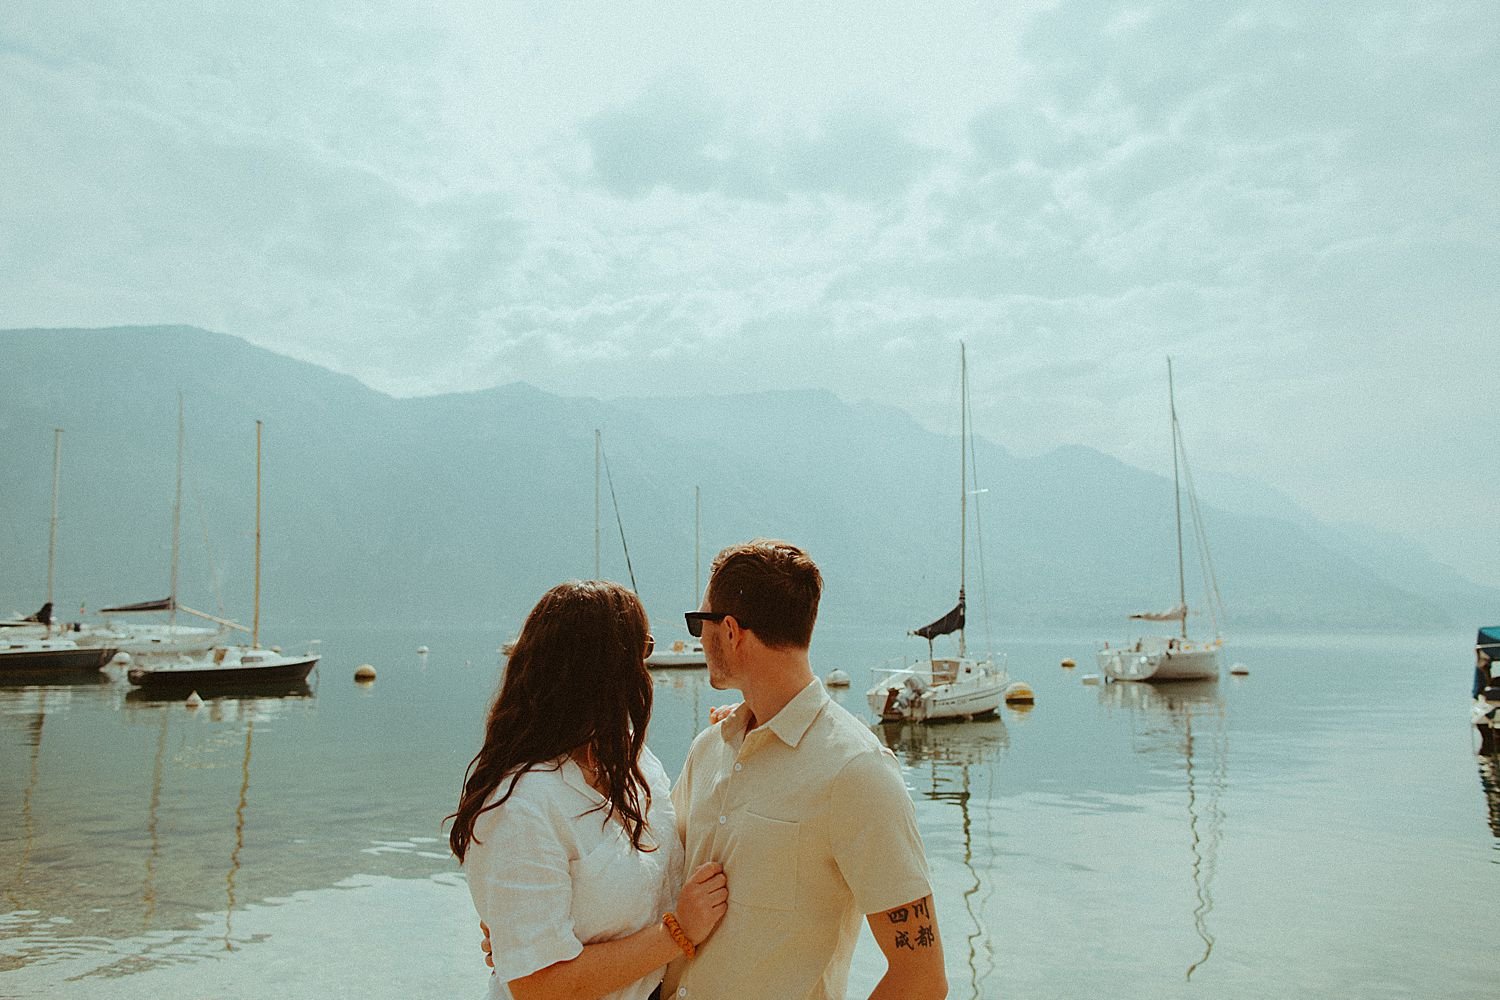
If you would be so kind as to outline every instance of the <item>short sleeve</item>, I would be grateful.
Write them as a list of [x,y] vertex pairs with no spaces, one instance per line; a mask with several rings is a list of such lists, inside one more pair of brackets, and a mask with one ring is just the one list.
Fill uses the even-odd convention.
[[863,914],[879,913],[931,894],[929,875],[913,806],[894,756],[885,748],[860,754],[844,766],[834,783],[831,801],[831,829],[839,832],[832,842],[833,857],[852,893],[856,907]]
[[477,912],[490,929],[495,973],[507,984],[554,964],[575,958],[584,950],[571,922],[572,882],[568,854],[557,827],[541,805],[515,796],[481,816],[476,826],[476,840],[471,844],[463,865]]

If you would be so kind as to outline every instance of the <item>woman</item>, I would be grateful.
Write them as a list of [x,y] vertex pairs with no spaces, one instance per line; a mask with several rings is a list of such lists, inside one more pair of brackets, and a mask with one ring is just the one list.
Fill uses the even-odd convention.
[[727,908],[727,887],[718,865],[702,865],[683,886],[683,858],[663,766],[643,743],[652,703],[652,680],[644,663],[653,643],[644,611],[633,593],[611,582],[560,583],[540,599],[523,626],[487,721],[484,745],[469,767],[449,842],[466,873],[472,898],[492,940],[491,999],[649,1000],[667,963],[705,940]]

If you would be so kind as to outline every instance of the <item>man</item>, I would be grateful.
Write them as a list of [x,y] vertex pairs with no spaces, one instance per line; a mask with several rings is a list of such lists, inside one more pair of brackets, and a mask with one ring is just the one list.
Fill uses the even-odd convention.
[[728,913],[693,959],[673,962],[662,991],[662,997],[749,1000],[842,1000],[861,918],[868,922],[888,966],[870,1000],[921,1000],[946,997],[947,983],[927,869],[912,806],[895,759],[866,726],[832,701],[811,671],[808,652],[822,586],[821,574],[804,551],[786,542],[758,540],[725,549],[716,557],[700,611],[687,614],[689,631],[702,638],[711,686],[739,690],[745,698],[734,713],[696,738],[672,795],[690,869],[710,859],[723,864],[730,890]]

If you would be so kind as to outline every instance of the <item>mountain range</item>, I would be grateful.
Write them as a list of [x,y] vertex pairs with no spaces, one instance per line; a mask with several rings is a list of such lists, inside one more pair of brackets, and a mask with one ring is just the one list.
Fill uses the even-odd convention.
[[[696,587],[718,547],[753,536],[785,537],[806,547],[825,571],[824,628],[897,635],[951,608],[959,586],[958,440],[930,432],[899,408],[810,390],[715,396],[561,398],[519,382],[463,394],[394,399],[349,377],[263,350],[234,337],[189,327],[121,327],[101,330],[0,330],[0,613],[35,610],[45,596],[54,427],[63,427],[56,596],[63,612],[164,596],[168,589],[179,392],[187,415],[181,599],[247,621],[250,613],[255,495],[255,420],[263,421],[263,620],[273,636],[316,631],[320,624],[515,628],[541,591],[562,578],[593,576],[595,561],[595,429],[600,429],[609,474],[601,492],[600,573],[628,580],[619,527],[623,528],[638,589],[655,621],[697,606]],[[1022,458],[981,433],[974,441],[978,523],[971,526],[968,574],[971,623],[987,608],[995,632],[1082,627],[1101,639],[1133,633],[1125,614],[1176,604],[1172,482],[1080,444]],[[1469,581],[1402,538],[1320,521],[1265,483],[1202,476],[1203,511],[1226,611],[1223,630],[1464,628],[1500,607],[1500,592]],[[1189,604],[1203,608],[1197,557],[1189,551]],[[701,555],[695,568],[695,486],[702,501]],[[1195,613],[1190,630],[1210,632],[1210,620]]]

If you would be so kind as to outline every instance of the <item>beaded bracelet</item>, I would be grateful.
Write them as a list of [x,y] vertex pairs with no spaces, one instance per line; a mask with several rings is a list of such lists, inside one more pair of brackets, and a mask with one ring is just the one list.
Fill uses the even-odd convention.
[[696,947],[683,930],[674,913],[668,912],[663,915],[661,922],[667,930],[671,938],[687,957],[691,958],[695,955]]

